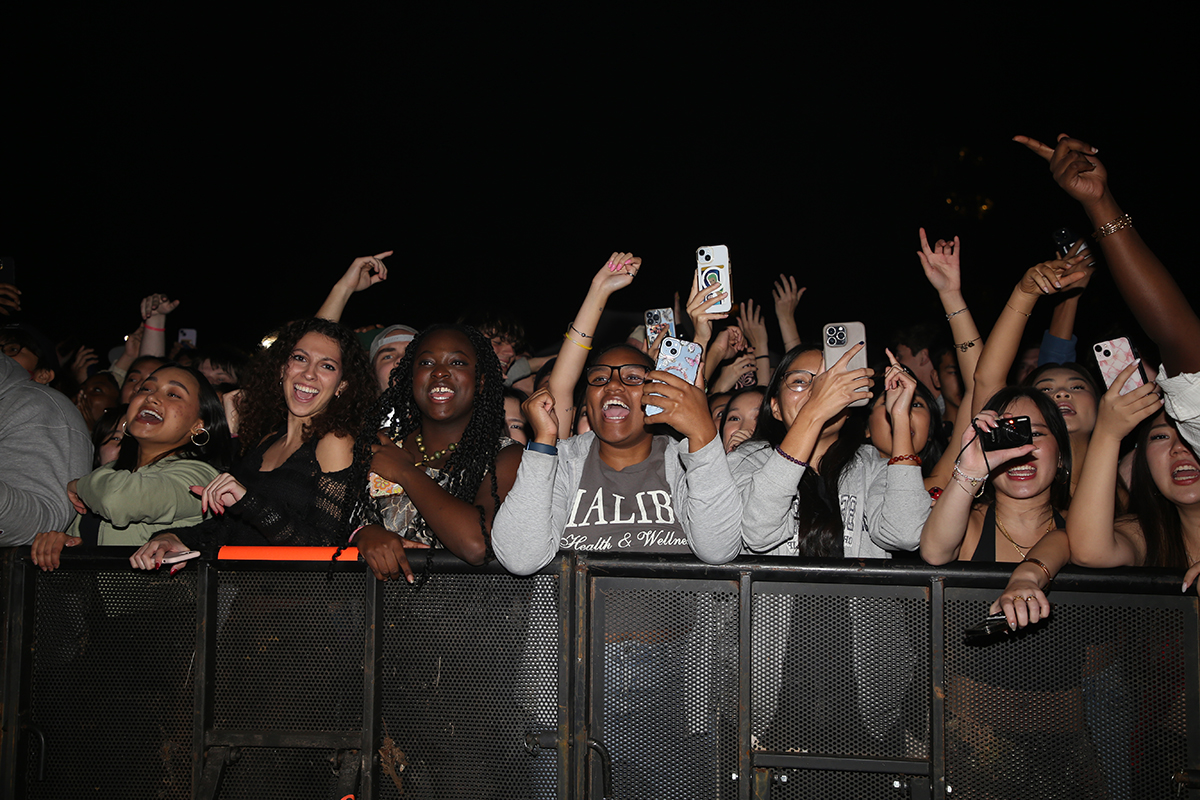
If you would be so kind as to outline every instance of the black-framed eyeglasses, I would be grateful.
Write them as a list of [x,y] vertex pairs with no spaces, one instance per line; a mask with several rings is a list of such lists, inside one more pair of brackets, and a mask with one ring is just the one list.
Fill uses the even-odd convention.
[[810,388],[816,376],[813,372],[806,370],[793,370],[786,373],[783,377],[783,384],[790,390],[796,392],[804,392]]
[[4,355],[9,357],[14,358],[24,349],[24,345],[17,342],[8,342],[0,346]]
[[641,386],[646,382],[646,378],[649,368],[641,364],[627,364],[618,366],[610,365],[596,365],[589,367],[586,373],[587,383],[592,386],[604,386],[610,381],[614,372],[618,374],[622,384],[629,386]]

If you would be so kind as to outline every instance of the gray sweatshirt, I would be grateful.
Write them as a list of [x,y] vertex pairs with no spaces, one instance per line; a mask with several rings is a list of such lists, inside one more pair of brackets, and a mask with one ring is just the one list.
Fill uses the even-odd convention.
[[[492,529],[492,547],[497,558],[504,567],[515,574],[532,574],[550,562],[556,555],[581,478],[584,462],[597,437],[590,432],[557,442],[558,455],[525,450],[514,484],[496,515]],[[739,554],[741,546],[742,502],[725,458],[720,438],[716,437],[697,453],[689,453],[687,440],[668,443],[665,461],[667,484],[672,487],[672,501],[682,523],[692,552],[707,563],[727,563]]]
[[53,530],[64,531],[76,513],[66,494],[67,483],[91,472],[93,449],[82,415],[65,395],[31,380],[27,371],[12,358],[0,354],[0,547],[30,544],[37,533]]
[[[931,506],[919,467],[911,464],[888,465],[873,446],[867,444],[859,448],[839,482],[839,499],[844,528],[843,551],[846,558],[890,558],[890,551],[917,549],[923,527]],[[766,442],[752,441],[740,446],[729,455],[730,468],[741,492],[744,509],[742,536],[747,550],[758,554],[798,555],[798,537],[795,509],[798,502],[797,487],[805,468],[782,457]]]

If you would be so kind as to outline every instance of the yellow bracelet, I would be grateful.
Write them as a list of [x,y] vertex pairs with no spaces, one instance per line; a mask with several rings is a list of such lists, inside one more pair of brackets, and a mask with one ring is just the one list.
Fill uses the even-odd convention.
[[577,346],[585,350],[589,351],[593,349],[591,346],[584,345],[577,341],[567,332],[565,333],[563,338],[571,342]]

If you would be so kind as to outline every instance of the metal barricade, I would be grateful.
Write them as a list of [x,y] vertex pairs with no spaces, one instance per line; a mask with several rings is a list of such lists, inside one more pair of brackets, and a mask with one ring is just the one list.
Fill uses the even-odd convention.
[[965,644],[961,631],[981,619],[1007,579],[1008,567],[962,564],[937,569],[913,563],[756,558],[715,567],[684,557],[563,556],[536,577],[513,577],[493,565],[477,570],[442,552],[417,555],[418,584],[375,581],[360,563],[329,563],[330,550],[311,551],[311,561],[251,561],[228,547],[218,561],[193,564],[174,576],[129,570],[126,547],[64,553],[61,569],[45,574],[31,565],[27,548],[3,551],[0,591],[6,602],[0,789],[3,797],[302,798],[756,798],[1140,798],[1188,796],[1199,761],[1200,667],[1197,599],[1179,595],[1179,575],[1161,570],[1067,571],[1054,583],[1051,618],[1037,628],[980,645]]

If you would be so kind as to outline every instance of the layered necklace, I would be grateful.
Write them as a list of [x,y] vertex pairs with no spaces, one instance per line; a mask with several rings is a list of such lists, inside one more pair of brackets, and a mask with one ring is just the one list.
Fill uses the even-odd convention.
[[[996,527],[1013,547],[1014,547],[1022,559],[1026,558],[1028,551],[1035,545],[1025,546],[1019,545],[1011,536],[1006,529],[997,513],[995,516]],[[1051,518],[1042,534],[1043,536],[1053,530],[1055,525],[1055,521],[1052,513]]]

